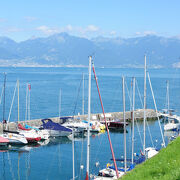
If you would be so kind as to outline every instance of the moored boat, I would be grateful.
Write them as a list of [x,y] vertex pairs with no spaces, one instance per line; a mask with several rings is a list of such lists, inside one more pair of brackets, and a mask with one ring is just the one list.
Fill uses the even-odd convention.
[[27,144],[28,142],[25,137],[24,135],[20,134],[17,132],[10,131],[4,130],[4,132],[1,136],[4,138],[7,138],[9,140],[9,144]]
[[51,119],[43,119],[41,120],[43,124],[42,123],[42,128],[48,131],[50,135],[51,136],[56,137],[65,136],[69,136],[72,132],[73,131],[69,128],[63,126],[58,123],[53,122]]
[[0,146],[4,146],[8,144],[9,142],[9,140],[8,139],[3,137],[4,136],[0,136]]
[[37,130],[32,129],[28,129],[24,128],[21,124],[18,124],[19,132],[19,134],[24,135],[27,140],[27,141],[31,143],[40,141],[41,139],[40,135],[35,131]]

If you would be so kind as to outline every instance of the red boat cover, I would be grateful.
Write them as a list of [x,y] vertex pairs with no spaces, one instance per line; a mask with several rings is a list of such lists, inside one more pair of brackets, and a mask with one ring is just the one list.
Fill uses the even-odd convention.
[[28,129],[24,127],[20,124],[18,124],[18,127],[19,129],[28,131],[32,129]]

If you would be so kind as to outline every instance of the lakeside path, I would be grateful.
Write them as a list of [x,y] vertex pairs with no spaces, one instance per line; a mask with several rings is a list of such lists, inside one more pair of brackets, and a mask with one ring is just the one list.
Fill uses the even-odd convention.
[[180,180],[180,137],[177,137],[174,141],[170,142],[167,147],[162,149],[156,156],[148,160],[142,164],[138,165],[134,170],[130,172],[126,175],[121,178],[123,180],[150,180],[154,179],[159,180]]

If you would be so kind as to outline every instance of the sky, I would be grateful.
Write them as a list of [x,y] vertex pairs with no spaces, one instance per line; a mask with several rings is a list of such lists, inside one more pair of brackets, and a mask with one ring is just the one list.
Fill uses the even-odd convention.
[[6,36],[18,42],[33,38],[50,36],[56,33],[66,32],[72,35],[89,38],[93,38],[98,36],[111,37],[120,37],[125,38],[141,36],[152,34],[155,35],[169,37],[180,37],[180,25],[179,21],[180,15],[180,0],[104,0],[0,0],[0,36]]

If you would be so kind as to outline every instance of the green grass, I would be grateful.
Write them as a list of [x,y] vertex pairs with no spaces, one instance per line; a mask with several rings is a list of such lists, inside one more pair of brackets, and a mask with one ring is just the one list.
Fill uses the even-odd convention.
[[157,155],[152,158],[141,164],[136,166],[135,169],[130,172],[129,172],[124,176],[120,179],[125,180],[180,180],[180,137],[178,137],[178,138],[171,142],[167,147],[162,149]]

